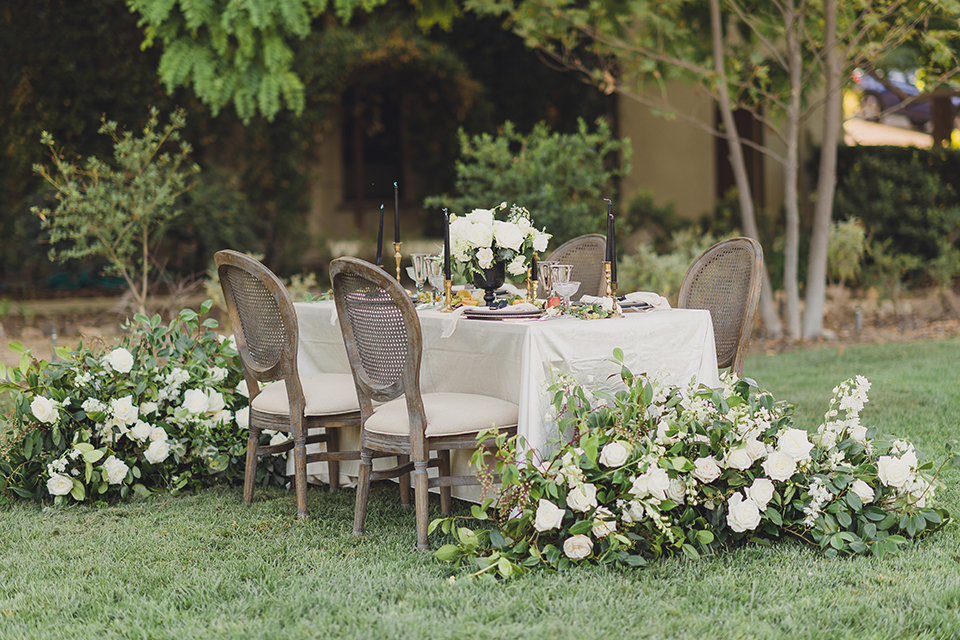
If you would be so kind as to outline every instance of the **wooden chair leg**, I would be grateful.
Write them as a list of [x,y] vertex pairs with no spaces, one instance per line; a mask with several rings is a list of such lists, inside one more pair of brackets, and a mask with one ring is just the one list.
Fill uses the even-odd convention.
[[260,429],[251,425],[249,428],[244,481],[244,501],[248,504],[252,502],[253,498],[258,458],[257,450],[259,446]]
[[[450,450],[438,450],[437,455],[440,461],[438,470],[441,477],[450,476],[451,472],[450,454]],[[441,510],[444,515],[450,515],[452,508],[452,495],[450,486],[440,486],[441,506]]]
[[416,517],[417,545],[418,551],[425,551],[429,550],[428,532],[429,516],[428,508],[429,504],[427,461],[415,461],[414,480],[414,486],[416,509]]
[[356,499],[354,527],[353,533],[358,536],[364,532],[364,526],[370,487],[370,476],[372,469],[372,463],[373,451],[365,448],[361,450]]
[[[399,477],[399,487],[401,506],[407,508],[411,507],[410,498],[410,474],[405,474]],[[397,457],[400,465],[406,464],[409,460],[409,456],[403,455],[398,455]]]
[[[329,492],[335,492],[339,489],[340,483],[340,462],[335,460],[327,461],[329,477]],[[327,452],[335,452],[339,451],[339,429],[333,428],[324,428],[327,436],[326,448]]]
[[296,493],[297,507],[297,519],[304,519],[308,516],[307,499],[306,456],[306,440],[305,436],[301,436],[295,439],[293,451],[294,455],[294,477]]

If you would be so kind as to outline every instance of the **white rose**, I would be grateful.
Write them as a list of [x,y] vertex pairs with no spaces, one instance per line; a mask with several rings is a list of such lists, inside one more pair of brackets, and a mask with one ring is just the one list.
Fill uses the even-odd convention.
[[682,504],[685,502],[686,492],[686,484],[681,478],[677,477],[678,478],[670,478],[669,486],[666,492],[666,497],[678,504]]
[[496,242],[499,247],[511,249],[515,251],[519,251],[525,238],[524,232],[517,226],[507,222],[499,221],[495,221],[493,225],[494,234]]
[[477,258],[480,268],[487,269],[492,266],[494,256],[492,251],[488,246],[477,251]]
[[699,458],[694,462],[695,468],[692,475],[703,483],[708,484],[719,477],[721,473],[721,469],[713,456]]
[[900,456],[900,460],[906,464],[911,470],[916,469],[918,463],[918,459],[914,450],[911,449],[907,451]]
[[158,409],[158,404],[155,402],[146,402],[142,404],[141,403],[139,411],[141,416],[146,416],[154,414]]
[[235,412],[235,420],[238,426],[242,429],[249,429],[249,407],[244,407]]
[[861,444],[865,444],[866,440],[867,428],[862,425],[858,425],[850,431],[850,438],[857,442]]
[[[56,401],[41,396],[35,396],[30,406],[31,412],[40,422],[52,424],[58,419],[59,413]],[[58,496],[63,494],[54,494]]]
[[149,438],[151,442],[156,441],[165,441],[168,439],[168,435],[162,427],[154,427],[151,431]]
[[472,224],[467,230],[466,239],[473,247],[478,249],[491,247],[494,234],[494,230],[492,226],[481,222]]
[[593,548],[593,541],[587,536],[582,534],[573,536],[564,541],[563,548],[565,554],[568,558],[576,560],[583,559],[591,555]]
[[606,537],[616,531],[616,521],[612,512],[608,509],[604,507],[598,507],[595,512],[592,530],[593,536],[599,539]]
[[630,450],[619,441],[612,441],[605,445],[601,450],[599,458],[600,464],[610,468],[616,468],[622,466],[626,461],[630,454]]
[[47,488],[49,493],[54,496],[60,496],[69,494],[73,488],[73,480],[69,477],[64,475],[53,473],[47,482]]
[[744,444],[738,447],[729,451],[725,459],[725,465],[729,468],[733,468],[739,470],[746,470],[752,465],[754,460]]
[[135,426],[130,430],[129,435],[135,439],[142,442],[150,438],[153,430],[152,426],[142,420],[138,420]]
[[757,478],[745,491],[746,497],[756,503],[761,511],[765,510],[768,504],[773,497],[775,488],[771,480],[764,478]]
[[209,397],[202,390],[194,389],[190,389],[185,392],[184,397],[183,407],[187,409],[191,414],[200,414],[208,411],[209,401]]
[[585,512],[591,508],[597,506],[596,491],[596,485],[588,484],[576,487],[567,494],[566,501],[567,506],[576,511]]
[[168,441],[164,439],[160,440],[159,439],[151,442],[151,443],[144,453],[144,457],[149,463],[156,464],[163,462],[168,456],[170,452],[170,447]]
[[222,424],[227,425],[234,420],[233,415],[231,411],[225,409],[219,410],[211,419],[212,424]]
[[863,504],[868,504],[874,500],[875,494],[874,489],[867,483],[860,479],[857,479],[850,488],[851,491],[858,496]]
[[565,512],[565,510],[558,507],[548,500],[541,498],[535,516],[534,526],[537,531],[542,532],[554,529],[560,528]]
[[491,209],[475,209],[464,216],[464,219],[469,222],[475,224],[479,224],[488,226],[492,228],[494,221],[494,211]]
[[538,233],[533,240],[533,246],[534,250],[538,252],[542,252],[546,251],[551,234],[543,233]]
[[103,466],[107,477],[108,483],[114,485],[122,483],[126,476],[129,468],[124,462],[112,455],[104,461]]
[[237,393],[243,397],[249,398],[249,391],[247,383],[245,379],[239,382],[236,388]]
[[763,443],[754,438],[746,440],[745,445],[746,449],[751,458],[754,462],[766,456],[766,449]]
[[225,401],[221,392],[210,390],[207,395],[208,399],[208,405],[207,410],[211,412],[219,412],[225,408]]
[[791,428],[783,431],[779,434],[778,443],[778,449],[790,457],[795,462],[799,463],[809,459],[810,450],[813,448],[813,444],[808,440],[808,433],[804,430]]
[[133,367],[134,361],[132,354],[126,349],[121,347],[114,350],[105,357],[105,362],[115,371],[119,373],[129,373]]
[[878,476],[883,485],[902,488],[909,479],[911,474],[909,465],[900,459],[895,457],[887,456],[881,456],[878,461]]
[[750,499],[744,500],[739,491],[731,497],[728,504],[727,524],[736,532],[742,532],[756,529],[760,522],[760,510],[756,502]]
[[775,451],[761,464],[766,473],[772,480],[783,481],[790,479],[797,470],[796,463],[790,456],[780,451]]
[[506,271],[513,276],[521,276],[525,274],[527,268],[525,255],[517,255],[507,266]]
[[139,413],[138,407],[133,404],[133,398],[131,394],[118,399],[116,398],[110,400],[110,408],[113,419],[120,425],[132,425],[137,421]]
[[210,382],[215,383],[225,380],[228,374],[228,370],[225,368],[213,366],[210,370]]

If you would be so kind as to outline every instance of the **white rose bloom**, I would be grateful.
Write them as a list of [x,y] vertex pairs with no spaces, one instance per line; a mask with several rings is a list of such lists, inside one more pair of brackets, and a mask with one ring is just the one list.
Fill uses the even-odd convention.
[[743,471],[747,469],[752,465],[754,461],[750,453],[744,444],[736,448],[729,451],[724,461],[727,467]]
[[150,445],[143,454],[145,459],[150,463],[155,464],[163,462],[168,456],[170,452],[170,447],[168,441],[165,439],[152,441]]
[[154,414],[158,409],[158,404],[155,402],[145,402],[140,405],[139,412],[141,416],[146,416]]
[[713,456],[699,458],[694,462],[695,468],[692,475],[703,483],[708,484],[718,478],[721,474],[721,470],[716,460]]
[[537,531],[542,532],[560,528],[565,513],[564,509],[560,508],[548,500],[541,498],[535,516],[534,526]]
[[543,233],[538,233],[533,240],[533,247],[535,251],[540,252],[545,252],[547,248],[549,240],[552,237],[551,234]]
[[809,441],[807,432],[805,430],[789,428],[783,431],[779,434],[778,443],[778,449],[792,458],[795,462],[799,463],[809,459],[810,450],[813,448],[813,444]]
[[867,428],[862,425],[858,425],[850,431],[850,438],[857,442],[861,444],[865,444],[866,440]]
[[135,426],[130,431],[128,435],[141,442],[146,441],[152,435],[153,427],[142,420],[138,420]]
[[598,507],[595,512],[592,530],[593,536],[599,539],[604,538],[616,531],[616,520],[612,512],[608,509],[604,507]]
[[775,451],[761,464],[766,473],[772,480],[781,481],[789,480],[797,470],[796,463],[790,456],[780,451]]
[[759,505],[751,499],[744,499],[739,492],[731,497],[728,504],[727,524],[737,533],[756,529],[761,520]]
[[593,542],[588,536],[580,534],[571,537],[564,541],[563,548],[565,554],[568,558],[576,560],[587,558],[592,554],[593,546]]
[[207,410],[211,412],[219,412],[225,408],[225,401],[221,392],[210,390],[207,395],[208,397],[208,405]]
[[56,422],[59,416],[58,406],[56,402],[43,396],[35,396],[30,406],[31,412],[40,422],[45,423],[52,424]]
[[494,211],[491,209],[475,209],[466,215],[465,215],[463,219],[471,223],[485,225],[492,228],[494,221]]
[[108,483],[114,485],[122,483],[126,476],[129,468],[124,462],[112,455],[104,461],[103,466],[107,477]]
[[877,464],[878,470],[878,476],[883,485],[902,488],[910,478],[911,475],[910,466],[899,458],[888,456],[880,456]]
[[745,444],[746,449],[751,458],[754,462],[765,457],[767,452],[764,444],[755,438],[751,438],[746,441]]
[[918,463],[918,459],[914,450],[910,449],[904,453],[900,456],[900,460],[903,462],[912,470],[916,469]]
[[473,247],[478,249],[486,247],[489,248],[492,244],[494,234],[494,230],[492,226],[484,223],[473,223],[467,230],[466,239]]
[[139,408],[133,404],[133,399],[132,395],[128,395],[121,398],[115,398],[110,400],[110,409],[113,419],[120,425],[132,425],[137,421],[139,413]]
[[477,251],[477,258],[479,265],[482,269],[489,269],[493,264],[494,255],[492,251],[488,246]]
[[622,466],[626,461],[630,454],[630,450],[619,441],[612,441],[602,447],[599,459],[600,464],[610,468],[616,468]]
[[874,500],[875,494],[874,489],[867,483],[861,479],[857,479],[850,488],[851,491],[858,496],[863,504],[869,504]]
[[222,424],[226,425],[232,422],[234,419],[233,413],[231,411],[224,409],[217,411],[211,419],[212,424]]
[[207,411],[209,406],[209,399],[206,393],[198,389],[190,389],[185,392],[184,397],[183,407],[187,409],[190,413],[195,415],[203,413]]
[[218,367],[211,367],[210,372],[210,382],[215,383],[225,380],[228,374],[228,370],[226,368]]
[[686,487],[685,483],[681,478],[677,477],[678,478],[670,478],[669,485],[666,494],[667,498],[678,504],[682,504],[685,502],[686,494]]
[[126,349],[121,347],[114,350],[105,357],[105,362],[115,371],[119,373],[129,373],[132,369],[134,363],[134,359],[131,353]]
[[249,407],[244,407],[235,412],[235,420],[238,426],[242,429],[249,429]]
[[53,473],[47,482],[47,488],[49,493],[54,496],[60,496],[69,494],[73,488],[73,482],[71,478],[67,476]]
[[525,238],[525,233],[517,225],[506,222],[496,221],[493,223],[494,234],[498,246],[511,249],[515,251],[519,251]]
[[151,442],[156,441],[165,441],[168,439],[168,435],[162,427],[154,427],[150,433],[149,438]]
[[747,498],[755,502],[761,511],[765,510],[768,504],[773,497],[775,488],[773,482],[766,478],[757,478],[744,492]]
[[506,269],[508,273],[514,276],[521,276],[525,274],[527,268],[525,255],[518,255],[507,265]]
[[243,397],[249,398],[249,391],[247,383],[245,379],[239,382],[236,388],[237,393]]
[[585,512],[591,508],[597,506],[596,491],[595,485],[589,484],[584,484],[573,489],[567,494],[566,501],[567,506],[576,511]]

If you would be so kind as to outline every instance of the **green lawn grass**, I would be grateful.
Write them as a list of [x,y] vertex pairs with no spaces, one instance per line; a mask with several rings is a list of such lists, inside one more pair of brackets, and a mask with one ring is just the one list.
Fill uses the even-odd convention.
[[[504,583],[448,579],[451,568],[415,551],[413,513],[398,506],[395,485],[375,485],[366,536],[352,537],[353,490],[330,494],[316,487],[309,492],[311,519],[296,523],[294,495],[281,490],[259,490],[252,506],[243,505],[240,488],[222,486],[178,498],[158,496],[110,506],[52,508],[21,502],[0,510],[0,639],[59,638],[577,638],[960,638],[960,534],[955,524],[906,548],[898,557],[826,559],[818,550],[790,541],[767,548],[751,545],[700,560],[666,559],[642,570],[616,571],[587,567],[556,574],[538,572]],[[816,428],[836,383],[860,372],[874,383],[862,420],[914,441],[930,457],[940,456],[945,440],[956,436],[960,406],[960,340],[820,350],[749,358],[745,371],[774,393],[797,404],[798,426]],[[946,473],[937,503],[960,515],[958,472]]]

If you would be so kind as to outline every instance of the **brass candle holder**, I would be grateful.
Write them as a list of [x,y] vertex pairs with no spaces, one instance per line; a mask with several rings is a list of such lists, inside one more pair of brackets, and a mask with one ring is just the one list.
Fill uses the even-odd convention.
[[399,283],[401,276],[401,262],[402,256],[401,252],[402,242],[395,242],[394,245],[395,253],[394,257],[396,262],[396,278]]
[[445,300],[444,305],[440,311],[443,313],[448,313],[453,312],[452,301],[452,280],[446,279],[444,281],[444,298]]
[[538,282],[535,278],[537,275],[532,273],[532,268],[527,268],[527,300],[531,303],[535,303],[535,299]]

